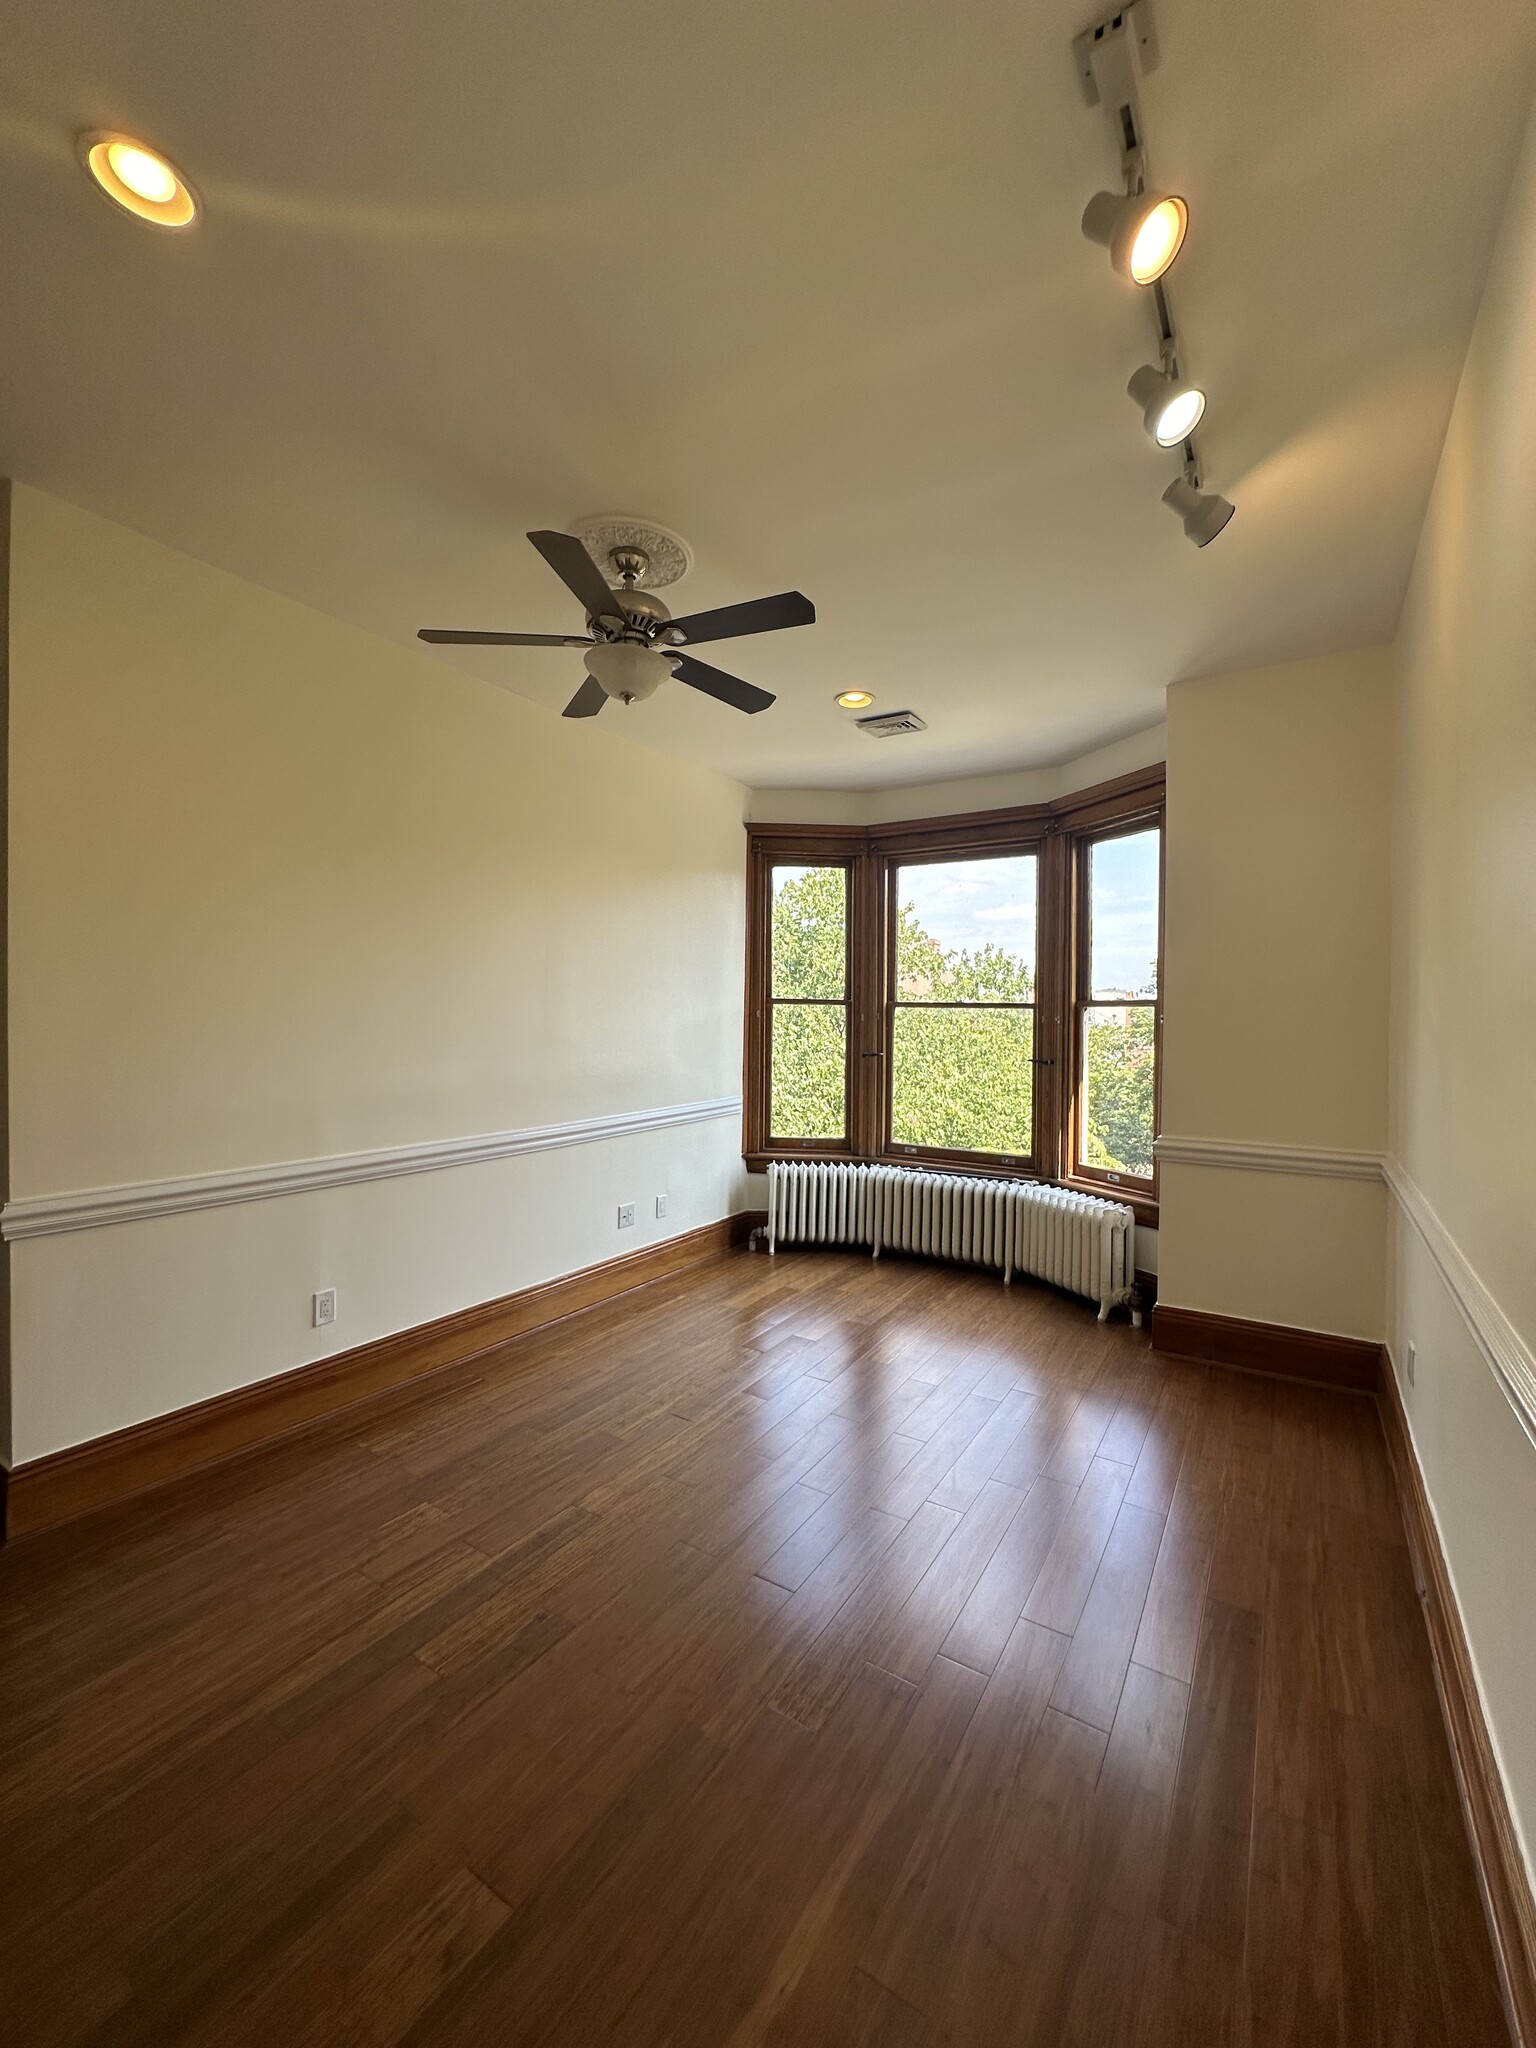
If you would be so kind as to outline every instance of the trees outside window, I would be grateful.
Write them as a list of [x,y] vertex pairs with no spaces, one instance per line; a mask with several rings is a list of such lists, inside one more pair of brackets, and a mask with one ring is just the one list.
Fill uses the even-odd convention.
[[790,1140],[842,1140],[847,1131],[847,870],[843,867],[776,864],[772,875],[770,1135]]
[[894,957],[888,1038],[891,1064],[890,1139],[892,1146],[978,1152],[1026,1164],[1034,1155],[1034,1003],[1036,964],[1037,862],[1033,854],[892,866]]

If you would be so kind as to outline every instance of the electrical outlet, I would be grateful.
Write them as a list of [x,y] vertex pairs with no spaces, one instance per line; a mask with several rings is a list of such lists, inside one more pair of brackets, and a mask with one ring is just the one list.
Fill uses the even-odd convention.
[[635,1206],[632,1202],[618,1206],[618,1228],[623,1229],[633,1227],[635,1223]]
[[1416,1345],[1413,1340],[1409,1340],[1406,1349],[1406,1376],[1409,1386],[1415,1385],[1416,1365]]
[[337,1319],[337,1296],[335,1288],[328,1288],[314,1293],[312,1300],[312,1314],[313,1326],[317,1328],[334,1325]]
[[656,1195],[655,1204],[655,1215],[658,1220],[666,1218],[667,1208],[668,1199],[665,1193]]

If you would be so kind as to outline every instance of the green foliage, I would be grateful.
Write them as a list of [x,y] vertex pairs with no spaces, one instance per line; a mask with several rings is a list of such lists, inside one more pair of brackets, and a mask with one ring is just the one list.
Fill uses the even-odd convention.
[[[1032,1004],[1033,968],[1000,946],[946,950],[922,927],[911,904],[899,907],[896,945],[898,1006],[893,1051],[892,1137],[895,1143],[1025,1156],[1032,1152],[1034,1010],[904,1007],[934,1003]],[[840,868],[781,869],[773,903],[773,1022],[771,1127],[777,1137],[840,1137],[844,1134],[846,1053],[843,1011],[782,998],[841,998],[846,968],[846,877]],[[1086,1156],[1089,1163],[1136,1174],[1150,1174],[1154,1077],[1152,1012],[1135,1009],[1090,1017],[1087,1029]]]
[[1155,1060],[1154,1013],[1149,1007],[1104,1013],[1088,1011],[1085,1029],[1085,1113],[1084,1152],[1086,1164],[1149,1177],[1153,1162]]
[[1033,1011],[1026,1009],[898,1009],[896,1013],[892,1105],[892,1138],[895,1143],[1028,1156],[1032,1150],[1033,1074]]
[[773,897],[771,938],[772,992],[776,997],[841,999],[845,993],[847,912],[846,907],[846,870],[840,867],[778,868],[775,876],[791,878],[777,882]]
[[842,1009],[819,1005],[781,1002],[774,1006],[771,1078],[771,1128],[776,1137],[839,1138],[845,1133],[845,1024]]

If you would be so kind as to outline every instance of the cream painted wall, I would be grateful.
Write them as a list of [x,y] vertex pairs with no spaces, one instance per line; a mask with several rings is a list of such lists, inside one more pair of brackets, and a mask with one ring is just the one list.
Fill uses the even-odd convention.
[[[1390,649],[1376,648],[1173,685],[1169,693],[1163,1131],[1173,1136],[1379,1154],[1385,1141],[1392,673]],[[1161,1169],[1160,1300],[1173,1305],[1369,1338],[1383,1335],[1385,1189],[1369,1182],[1167,1164]]]
[[[742,789],[590,725],[573,726],[419,652],[374,638],[26,488],[14,498],[11,628],[10,998],[12,1198],[492,1132],[739,1094],[744,845]],[[19,1461],[723,1215],[745,1198],[737,1122],[730,1119],[486,1165],[15,1244],[14,1458]],[[337,1285],[341,1315],[333,1334],[308,1329],[310,1291]],[[618,1237],[615,1206],[633,1198],[641,1223]],[[666,1225],[649,1223],[660,1191],[670,1196]]]
[[[1536,1011],[1536,117],[1533,113],[1459,390],[1399,633],[1390,1142],[1395,1155],[1511,1326],[1529,1369],[1536,1346],[1536,1097],[1532,1058]],[[1528,1856],[1536,1844],[1536,1447],[1523,1426],[1415,1230],[1400,1216],[1393,1229],[1390,1322],[1392,1355]],[[1414,1382],[1406,1380],[1409,1341],[1417,1350]]]

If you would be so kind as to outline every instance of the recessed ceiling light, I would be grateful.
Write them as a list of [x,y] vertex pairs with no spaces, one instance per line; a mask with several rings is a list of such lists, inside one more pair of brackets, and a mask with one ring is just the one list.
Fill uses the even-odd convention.
[[838,706],[846,710],[864,710],[872,706],[875,700],[873,694],[865,690],[854,689],[839,693],[835,700]]
[[1083,235],[1107,246],[1114,270],[1137,285],[1150,285],[1165,274],[1182,247],[1188,226],[1188,206],[1181,197],[1146,192],[1123,197],[1110,192],[1099,192],[1088,204],[1081,221]]
[[101,190],[118,206],[153,225],[178,229],[190,225],[198,214],[198,202],[188,182],[165,157],[142,142],[126,135],[95,132],[80,137],[81,160]]

